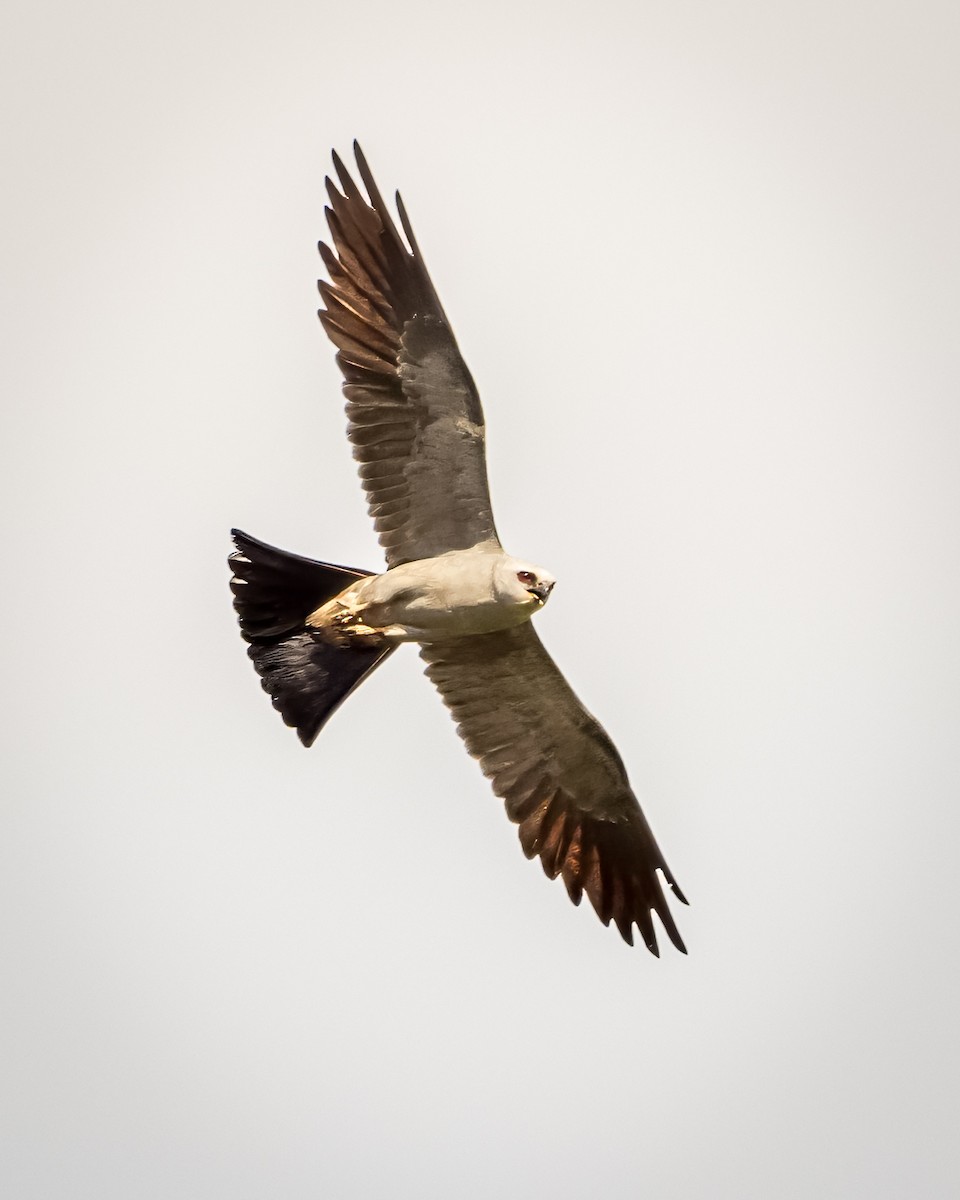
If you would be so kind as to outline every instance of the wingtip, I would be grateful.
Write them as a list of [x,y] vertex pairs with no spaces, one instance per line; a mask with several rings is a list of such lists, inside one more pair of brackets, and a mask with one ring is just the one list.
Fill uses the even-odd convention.
[[343,273],[341,268],[339,262],[327,243],[322,240],[318,240],[318,250],[324,266],[327,271],[332,277],[336,276],[338,272]]
[[398,189],[395,194],[396,207],[404,233],[411,251],[415,258],[423,259],[417,243],[408,214],[404,205],[400,191]]
[[670,928],[669,925],[666,927],[668,936],[676,949],[681,953],[687,955],[688,951],[682,938],[676,928]]
[[361,181],[366,189],[369,204],[378,215],[388,231],[396,232],[394,228],[392,219],[381,195],[362,149],[355,139],[354,146],[354,152]]
[[691,905],[689,901],[676,883],[672,879],[667,881],[673,893],[680,902],[687,906]]
[[660,873],[664,881],[668,886],[678,901],[688,906],[691,904],[675,880],[672,874],[666,865],[662,860],[657,864]]

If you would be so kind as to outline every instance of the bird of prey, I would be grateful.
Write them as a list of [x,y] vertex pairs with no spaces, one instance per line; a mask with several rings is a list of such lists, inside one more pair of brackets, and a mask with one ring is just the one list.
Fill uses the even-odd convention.
[[631,946],[635,924],[648,950],[659,955],[653,911],[677,949],[686,953],[657,872],[685,904],[630,785],[621,759],[603,728],[577,698],[539,640],[530,618],[544,606],[556,582],[548,570],[505,553],[495,530],[485,467],[485,427],[479,396],[429,275],[399,194],[395,195],[401,236],[357,143],[353,145],[365,196],[334,150],[339,188],[327,177],[327,218],[333,246],[318,246],[330,280],[318,282],[324,306],[318,313],[342,372],[350,441],[388,569],[378,574],[302,558],[234,530],[231,589],[247,651],[275,707],[308,747],[338,705],[403,642],[418,642],[427,672],[454,717],[458,732],[505,804],[527,858],[539,856],[548,878],[562,877],[574,905],[586,893],[605,926],[612,921]]

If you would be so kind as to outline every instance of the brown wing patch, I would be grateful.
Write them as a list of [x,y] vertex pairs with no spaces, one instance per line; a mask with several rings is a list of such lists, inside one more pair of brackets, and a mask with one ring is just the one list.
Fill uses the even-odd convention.
[[[603,924],[609,925],[612,920],[627,943],[633,945],[633,924],[637,926],[648,949],[659,957],[657,938],[650,915],[655,910],[675,947],[685,953],[686,949],[649,861],[649,849],[628,825],[597,821],[578,816],[575,803],[560,789],[539,802],[531,804],[531,798],[519,806],[507,802],[508,815],[519,824],[519,838],[526,858],[538,857],[548,878],[554,879],[561,874],[572,902],[578,905],[585,892]],[[671,877],[670,884],[679,901],[687,902]]]

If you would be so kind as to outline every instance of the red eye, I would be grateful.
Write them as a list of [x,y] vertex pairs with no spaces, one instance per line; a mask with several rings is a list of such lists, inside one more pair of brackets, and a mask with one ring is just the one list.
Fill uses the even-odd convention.
[[526,586],[532,585],[536,583],[536,577],[532,572],[524,570],[517,573],[517,577],[519,581]]

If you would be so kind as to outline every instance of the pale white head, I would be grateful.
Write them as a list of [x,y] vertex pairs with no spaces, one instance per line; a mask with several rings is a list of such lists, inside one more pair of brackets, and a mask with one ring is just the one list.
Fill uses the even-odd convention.
[[546,602],[556,582],[555,577],[548,571],[543,568],[505,555],[497,564],[494,576],[494,585],[498,601],[523,605],[534,610],[541,608]]

